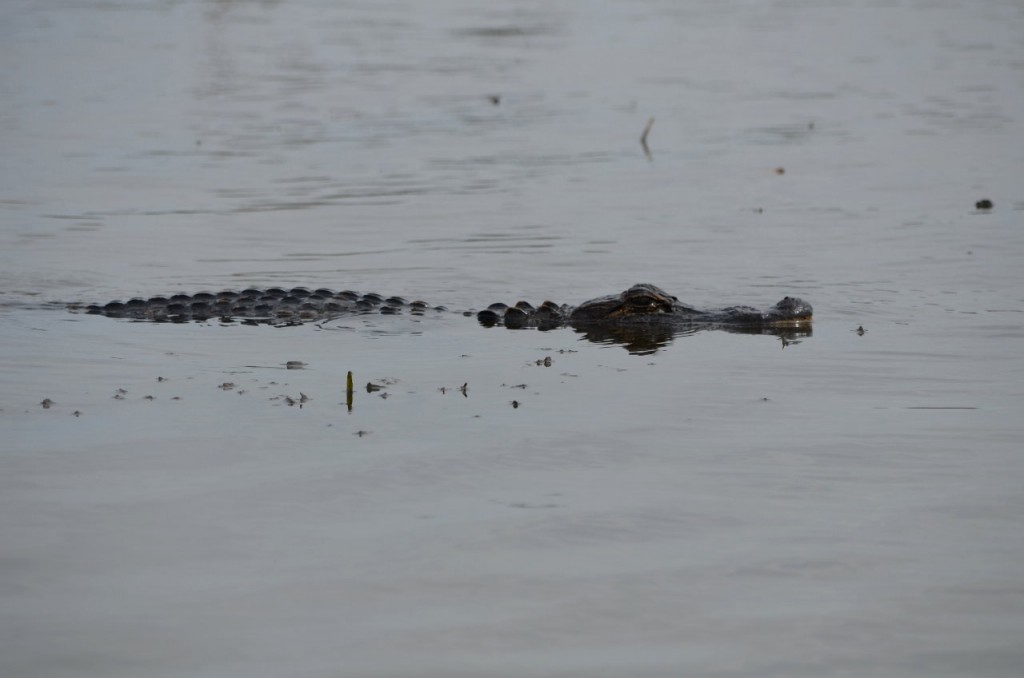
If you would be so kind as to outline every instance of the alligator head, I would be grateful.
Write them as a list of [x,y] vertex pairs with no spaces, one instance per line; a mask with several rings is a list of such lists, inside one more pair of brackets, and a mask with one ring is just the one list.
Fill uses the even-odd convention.
[[653,317],[667,315],[679,316],[692,314],[697,315],[701,312],[679,303],[678,298],[651,284],[636,284],[621,293],[598,298],[583,303],[572,312],[569,318],[570,322],[600,321],[622,319],[649,319]]

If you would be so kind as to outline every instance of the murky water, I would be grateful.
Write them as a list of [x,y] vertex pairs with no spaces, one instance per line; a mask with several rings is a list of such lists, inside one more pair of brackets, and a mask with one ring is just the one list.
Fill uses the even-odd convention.
[[[430,2],[223,2],[8,2],[0,10],[0,367],[0,671],[3,675],[602,676],[1017,676],[1024,661],[1021,412],[1024,407],[1024,9],[1016,2]],[[815,305],[814,334],[795,341],[718,332],[663,337],[642,350],[573,332],[487,329],[455,312],[520,299],[575,302],[648,280],[697,306],[769,305],[790,293]],[[364,316],[293,328],[133,323],[67,313],[48,304],[250,285],[330,286],[422,298],[454,311],[420,318]],[[359,386],[348,410],[343,379],[351,369]],[[653,116],[646,153],[638,137]]]

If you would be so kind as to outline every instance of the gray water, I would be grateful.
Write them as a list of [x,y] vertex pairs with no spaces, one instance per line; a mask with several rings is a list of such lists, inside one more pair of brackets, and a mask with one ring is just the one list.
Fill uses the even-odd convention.
[[[742,2],[73,2],[8,1],[0,13],[0,676],[1019,676],[1024,665],[1024,423],[1024,8],[1018,1]],[[814,334],[796,341],[712,331],[666,338],[643,351],[572,332],[488,329],[456,312],[520,298],[575,303],[643,281],[657,284],[695,306],[768,305],[789,294],[815,305]],[[62,304],[251,285],[329,286],[423,298],[453,311],[421,317],[364,316],[293,328],[135,323],[63,312]],[[348,408],[344,383],[350,369],[359,385]],[[638,138],[651,117],[647,153]]]

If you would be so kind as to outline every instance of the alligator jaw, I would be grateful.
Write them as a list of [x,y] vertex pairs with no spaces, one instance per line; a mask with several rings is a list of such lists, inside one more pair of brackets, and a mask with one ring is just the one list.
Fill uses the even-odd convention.
[[783,329],[801,329],[810,328],[812,324],[812,315],[807,315],[798,317],[778,319],[767,318],[764,325],[767,327]]

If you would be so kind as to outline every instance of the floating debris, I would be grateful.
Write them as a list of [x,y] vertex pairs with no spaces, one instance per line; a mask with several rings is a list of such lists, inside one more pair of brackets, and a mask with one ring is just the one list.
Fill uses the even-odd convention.
[[501,96],[496,94],[492,95],[488,95],[488,99],[492,104],[496,106],[500,104],[501,100]]
[[235,389],[235,383],[231,382],[224,382],[217,387],[224,391]]
[[300,361],[295,360],[291,361],[288,361],[285,363],[286,369],[292,370],[295,369],[302,369],[306,367],[307,363]]
[[366,389],[367,393],[371,393],[385,389],[383,385],[374,384],[371,382],[367,382]]
[[542,359],[538,359],[535,361],[537,366],[551,367],[552,363],[552,360],[550,356],[548,356]]
[[270,400],[283,400],[287,405],[292,406],[299,405],[300,409],[302,408],[303,404],[312,399],[304,394],[300,392],[298,399],[286,394],[283,394],[270,398]]
[[858,326],[858,328],[852,331],[858,334],[859,336],[863,336],[867,331],[862,326]]
[[975,204],[976,209],[979,210],[985,211],[993,209],[994,205],[992,201],[988,199],[980,199]]
[[39,403],[43,409],[49,409],[56,403],[49,398],[46,398]]
[[518,408],[520,404],[517,400],[513,400],[512,402],[511,400],[511,404],[514,409],[516,409]]
[[647,141],[648,136],[655,121],[655,117],[650,117],[643,130],[640,140],[641,145],[645,155],[650,159],[651,155]]
[[[462,385],[453,389],[463,393],[463,396],[468,397],[468,382],[466,382]],[[446,394],[449,388],[446,386],[442,386],[437,389],[443,394]]]
[[776,175],[784,175],[786,171],[784,167],[778,166],[773,170]]
[[76,417],[80,417],[82,415],[81,411],[77,410],[76,410],[71,414]]

